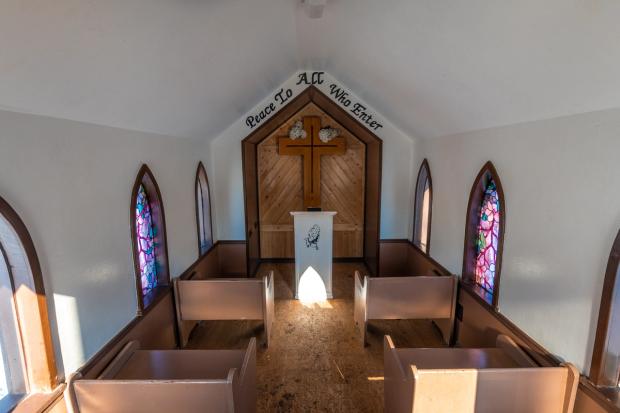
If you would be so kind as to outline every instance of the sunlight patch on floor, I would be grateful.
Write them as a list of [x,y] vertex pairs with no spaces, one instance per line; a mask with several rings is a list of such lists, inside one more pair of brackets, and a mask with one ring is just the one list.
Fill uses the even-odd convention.
[[298,298],[305,307],[313,307],[317,305],[321,308],[332,308],[332,306],[328,303],[325,285],[319,273],[310,265],[303,273],[300,278],[298,288]]

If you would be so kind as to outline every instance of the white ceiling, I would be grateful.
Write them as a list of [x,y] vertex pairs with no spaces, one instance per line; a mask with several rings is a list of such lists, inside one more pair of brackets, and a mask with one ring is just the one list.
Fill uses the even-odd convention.
[[213,138],[298,69],[325,69],[410,135],[425,138],[502,125],[620,107],[620,3],[616,0],[518,0],[507,1],[329,0],[322,20],[308,19],[296,0],[54,0],[3,0],[0,15],[0,108],[175,136]]

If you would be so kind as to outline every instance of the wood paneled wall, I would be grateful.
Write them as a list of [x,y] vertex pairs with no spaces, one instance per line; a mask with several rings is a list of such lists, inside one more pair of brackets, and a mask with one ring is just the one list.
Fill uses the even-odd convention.
[[257,153],[258,167],[260,238],[261,258],[294,258],[294,246],[293,221],[289,211],[303,210],[303,181],[302,160],[300,156],[279,156],[278,151],[278,137],[287,136],[292,124],[306,116],[320,116],[322,126],[329,126],[337,128],[346,140],[346,153],[342,156],[322,156],[321,161],[321,209],[339,212],[334,219],[334,257],[363,257],[364,233],[365,145],[331,117],[311,102],[291,117],[259,144]]

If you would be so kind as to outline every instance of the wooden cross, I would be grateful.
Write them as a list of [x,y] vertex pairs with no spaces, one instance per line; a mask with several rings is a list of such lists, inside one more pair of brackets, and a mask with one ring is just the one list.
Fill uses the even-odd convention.
[[303,176],[304,208],[315,207],[321,207],[320,169],[321,156],[330,155],[344,155],[346,148],[345,138],[340,136],[332,139],[327,143],[322,142],[319,137],[319,132],[321,128],[321,121],[319,117],[315,116],[303,117],[303,126],[306,133],[306,137],[293,140],[288,137],[280,137],[278,140],[278,151],[279,155],[285,155],[302,156],[303,166]]

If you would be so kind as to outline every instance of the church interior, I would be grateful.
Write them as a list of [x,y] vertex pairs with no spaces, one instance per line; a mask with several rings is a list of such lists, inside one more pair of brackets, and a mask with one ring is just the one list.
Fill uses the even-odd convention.
[[0,6],[0,412],[80,413],[427,412],[587,413],[620,412],[620,2],[614,1],[524,1],[216,0],[53,1],[4,0]]

